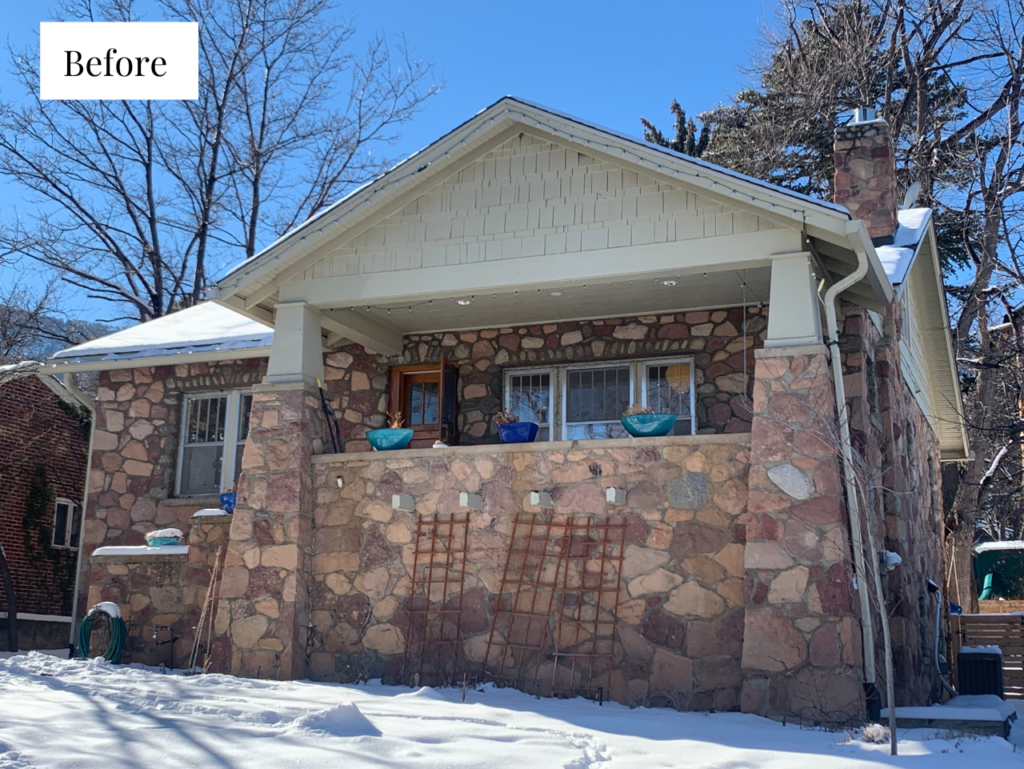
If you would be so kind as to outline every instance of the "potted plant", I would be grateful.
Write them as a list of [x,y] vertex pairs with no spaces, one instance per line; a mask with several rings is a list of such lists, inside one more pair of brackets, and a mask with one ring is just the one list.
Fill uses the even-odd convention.
[[503,410],[498,412],[495,418],[501,443],[505,444],[512,443],[529,443],[534,441],[538,433],[539,425],[533,422],[520,422],[518,417],[512,410]]
[[393,415],[388,413],[388,427],[367,431],[367,438],[374,450],[381,451],[403,449],[407,447],[413,437],[414,429],[402,427],[403,419],[401,412],[397,412]]
[[637,404],[633,404],[624,411],[621,421],[623,426],[632,437],[651,437],[668,435],[672,430],[677,419],[677,415],[673,414],[657,413],[651,408]]

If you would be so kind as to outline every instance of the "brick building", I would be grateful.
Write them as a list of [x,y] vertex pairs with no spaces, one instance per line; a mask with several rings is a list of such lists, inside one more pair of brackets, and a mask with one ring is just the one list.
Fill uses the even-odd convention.
[[[137,627],[176,627],[178,659],[188,653],[214,561],[226,554],[210,653],[219,669],[245,676],[445,683],[467,676],[498,680],[541,694],[581,693],[629,702],[731,710],[830,723],[862,718],[882,683],[881,616],[869,591],[880,550],[900,553],[904,566],[882,577],[893,630],[898,704],[923,704],[942,690],[932,659],[936,610],[926,583],[945,581],[939,462],[968,459],[930,211],[900,211],[885,122],[860,120],[837,131],[837,181],[846,207],[801,196],[508,97],[229,273],[208,303],[63,352],[49,363],[54,371],[100,371],[91,475],[80,602],[114,601]],[[618,417],[633,402],[677,416],[673,435],[643,438],[625,436]],[[407,450],[372,453],[365,435],[401,410],[415,437]],[[496,417],[503,407],[539,425],[536,443],[499,445]],[[132,551],[150,530],[176,523],[188,534],[187,551]],[[195,514],[237,485],[240,499],[233,515]],[[140,660],[150,655],[140,634],[133,647]],[[321,403],[339,415],[337,433]]]
[[[17,599],[19,619],[19,645],[22,649],[66,647],[71,629],[72,606],[79,549],[91,421],[86,399],[73,395],[54,377],[11,366],[0,369],[0,476],[3,492],[0,501],[0,540],[5,551]],[[0,584],[4,613],[0,629],[0,643],[6,648],[7,599]]]

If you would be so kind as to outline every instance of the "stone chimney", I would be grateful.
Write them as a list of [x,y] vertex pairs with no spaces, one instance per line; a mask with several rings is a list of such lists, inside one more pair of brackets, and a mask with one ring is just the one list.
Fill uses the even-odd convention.
[[854,219],[864,220],[875,245],[892,244],[897,225],[897,186],[894,157],[888,125],[884,120],[876,119],[873,109],[861,108],[856,110],[853,120],[836,128],[834,148],[834,201],[847,207]]

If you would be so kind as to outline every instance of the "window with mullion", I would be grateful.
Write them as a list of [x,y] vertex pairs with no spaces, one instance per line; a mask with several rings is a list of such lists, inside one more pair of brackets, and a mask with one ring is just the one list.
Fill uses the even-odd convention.
[[506,378],[506,408],[513,411],[521,422],[534,422],[538,424],[537,441],[551,441],[552,397],[552,371],[546,370],[509,372]]
[[632,367],[629,363],[624,365],[587,368],[569,368],[565,374],[565,406],[564,423],[566,440],[580,440],[625,437],[627,434],[620,421],[622,413],[632,403]]
[[676,414],[677,418],[672,435],[693,435],[693,404],[694,394],[692,378],[693,368],[690,360],[663,360],[644,363],[644,376],[643,404],[658,413]]

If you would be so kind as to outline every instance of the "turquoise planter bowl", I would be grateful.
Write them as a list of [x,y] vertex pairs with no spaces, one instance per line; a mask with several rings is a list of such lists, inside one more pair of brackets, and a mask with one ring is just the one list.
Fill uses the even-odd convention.
[[151,547],[170,546],[176,546],[181,544],[181,538],[177,537],[158,537],[147,540],[147,546]]
[[631,416],[625,416],[621,418],[621,423],[630,435],[634,437],[652,437],[668,435],[672,430],[677,419],[675,414],[639,414]]
[[373,448],[379,451],[397,450],[406,448],[410,442],[413,436],[413,429],[409,428],[384,428],[380,429],[372,430],[367,433],[367,438]]

